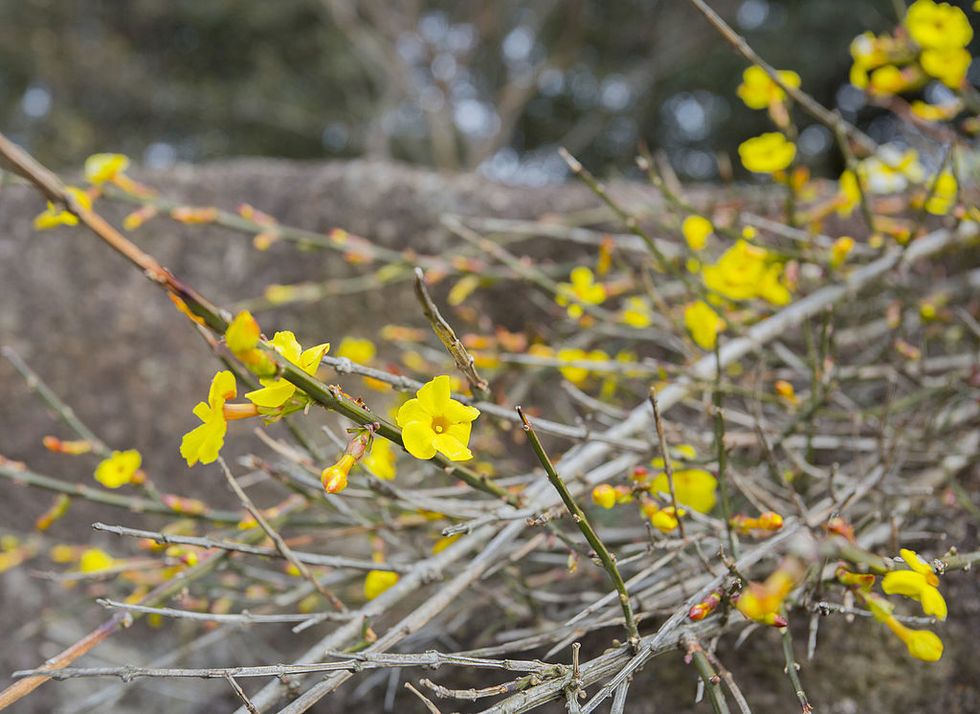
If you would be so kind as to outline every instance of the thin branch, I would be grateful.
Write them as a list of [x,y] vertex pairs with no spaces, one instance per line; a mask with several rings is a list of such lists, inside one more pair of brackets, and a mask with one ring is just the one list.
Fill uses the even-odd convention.
[[535,453],[544,469],[552,485],[558,493],[576,524],[597,555],[618,592],[631,647],[636,648],[639,642],[639,636],[627,589],[613,557],[593,529],[584,512],[571,494],[556,470],[521,407],[516,407],[523,423],[523,428]]
[[665,434],[663,420],[658,406],[655,387],[651,385],[649,392],[649,399],[651,404],[655,427],[664,464],[664,470],[667,476],[668,486],[672,506],[677,523],[677,529],[681,539],[686,538],[683,521],[676,497],[673,469]]

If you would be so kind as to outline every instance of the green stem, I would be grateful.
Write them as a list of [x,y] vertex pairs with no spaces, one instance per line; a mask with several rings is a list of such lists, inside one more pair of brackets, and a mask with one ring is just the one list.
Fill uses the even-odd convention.
[[539,461],[542,465],[552,485],[558,493],[576,524],[598,557],[617,590],[624,617],[630,645],[636,652],[639,642],[639,635],[626,586],[613,557],[596,533],[582,510],[557,472],[521,407],[517,407],[517,411],[522,421],[523,428]]

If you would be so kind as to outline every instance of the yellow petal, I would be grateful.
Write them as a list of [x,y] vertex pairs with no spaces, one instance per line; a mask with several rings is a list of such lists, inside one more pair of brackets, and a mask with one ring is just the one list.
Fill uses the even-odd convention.
[[365,579],[364,590],[364,595],[367,600],[371,600],[377,597],[397,583],[399,579],[398,573],[387,571],[371,570],[367,575]]
[[941,621],[945,621],[948,614],[948,609],[945,599],[937,588],[931,586],[927,586],[920,592],[920,602],[924,613],[935,617]]
[[264,387],[245,394],[245,398],[249,399],[254,404],[259,407],[272,409],[282,406],[292,397],[296,390],[296,386],[282,378],[271,380],[260,380]]
[[413,421],[403,427],[402,440],[407,451],[416,458],[425,460],[430,459],[436,454],[436,448],[433,443],[437,435],[428,423],[420,421]]
[[436,377],[421,387],[417,392],[417,398],[422,406],[430,415],[435,416],[444,414],[450,400],[451,390],[451,381],[449,377],[445,375],[441,375]]
[[444,415],[451,423],[466,423],[471,422],[480,416],[480,411],[473,406],[465,405],[455,399],[450,399],[445,410]]
[[460,441],[449,433],[437,434],[431,443],[435,449],[453,461],[465,461],[473,458],[473,454],[464,443]]
[[397,424],[401,427],[405,427],[410,423],[416,421],[421,421],[427,423],[431,422],[432,415],[427,412],[423,407],[419,399],[413,398],[402,404],[397,413],[396,420]]
[[924,588],[928,586],[924,575],[913,571],[901,570],[903,571],[893,571],[886,573],[882,579],[882,588],[885,593],[890,595],[895,594],[917,599]]

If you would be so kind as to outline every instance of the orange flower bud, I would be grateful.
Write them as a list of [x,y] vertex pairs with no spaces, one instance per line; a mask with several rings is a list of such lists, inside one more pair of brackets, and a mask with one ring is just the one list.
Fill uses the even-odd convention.
[[692,606],[688,612],[688,618],[693,621],[699,621],[704,619],[714,611],[718,607],[721,602],[721,593],[718,591],[713,591],[706,599]]
[[218,209],[213,207],[201,207],[179,206],[171,209],[170,216],[175,220],[187,224],[193,224],[212,223],[218,219],[219,215]]
[[49,435],[42,438],[42,442],[45,448],[53,452],[74,455],[84,454],[92,451],[92,446],[90,442],[85,440],[64,441],[54,436]]
[[207,506],[204,502],[197,499],[183,497],[172,494],[164,494],[161,498],[164,504],[176,513],[191,515],[197,515],[204,514],[208,510]]

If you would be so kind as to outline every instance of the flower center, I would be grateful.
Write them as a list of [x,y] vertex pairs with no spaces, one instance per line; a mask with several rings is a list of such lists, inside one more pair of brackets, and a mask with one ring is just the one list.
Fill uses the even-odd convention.
[[432,427],[433,431],[437,434],[442,434],[446,432],[449,426],[448,422],[445,417],[435,417],[432,421]]

